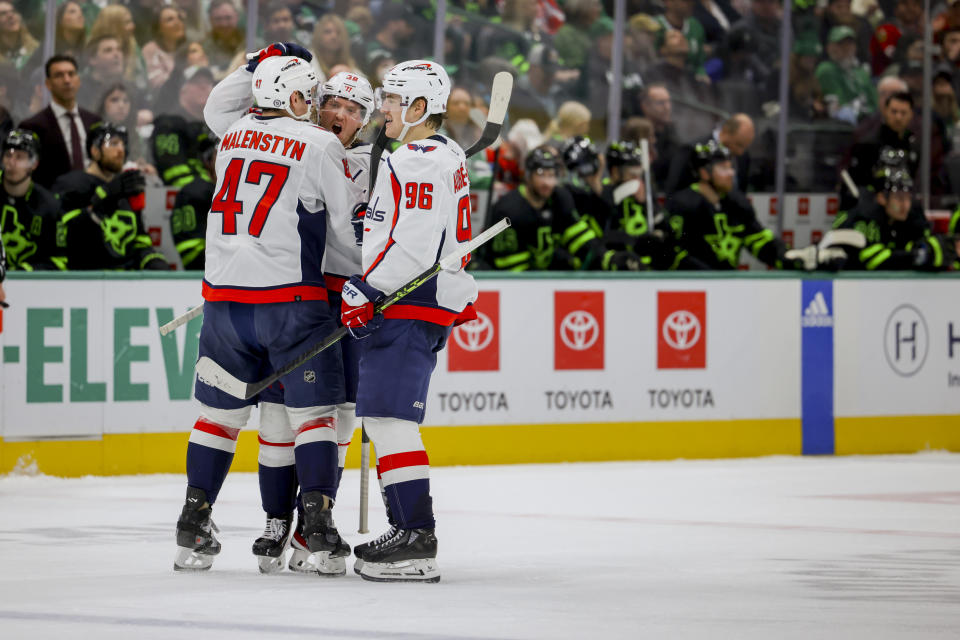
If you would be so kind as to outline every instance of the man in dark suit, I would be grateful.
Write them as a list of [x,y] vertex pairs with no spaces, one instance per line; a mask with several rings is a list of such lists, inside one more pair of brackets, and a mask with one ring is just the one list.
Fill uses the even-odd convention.
[[99,120],[98,116],[78,106],[76,98],[80,85],[77,62],[70,55],[54,55],[45,63],[46,85],[53,99],[50,105],[22,122],[20,127],[36,132],[43,152],[38,166],[33,175],[33,181],[49,189],[58,177],[73,170],[82,170],[89,161],[86,150],[86,133],[90,126]]

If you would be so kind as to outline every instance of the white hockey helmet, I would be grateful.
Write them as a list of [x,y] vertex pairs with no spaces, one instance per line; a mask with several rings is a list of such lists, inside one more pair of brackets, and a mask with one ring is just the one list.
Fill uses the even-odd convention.
[[[411,60],[397,64],[384,75],[382,88],[377,90],[377,107],[382,107],[384,94],[395,94],[401,97],[401,117],[405,125],[399,139],[403,139],[409,127],[421,124],[429,115],[446,113],[451,84],[446,70],[439,63],[423,60]],[[427,103],[424,116],[415,123],[406,123],[406,111],[416,98],[424,98]]]
[[[253,74],[252,83],[253,94],[258,107],[262,109],[282,109],[298,120],[308,120],[310,112],[309,108],[319,80],[314,70],[308,62],[296,56],[274,56],[260,62]],[[290,95],[297,90],[303,95],[308,107],[307,112],[301,116],[294,115],[290,107]]]
[[361,128],[368,124],[374,108],[374,95],[373,90],[368,80],[362,76],[351,72],[340,72],[333,76],[320,86],[320,104],[329,96],[337,96],[354,102],[360,105],[364,110]]

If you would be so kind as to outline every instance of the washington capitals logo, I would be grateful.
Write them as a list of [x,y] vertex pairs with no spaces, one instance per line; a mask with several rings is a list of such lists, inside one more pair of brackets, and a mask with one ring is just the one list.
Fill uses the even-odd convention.
[[438,147],[434,145],[432,146],[425,146],[414,144],[407,144],[407,148],[413,151],[420,151],[424,153],[431,152]]

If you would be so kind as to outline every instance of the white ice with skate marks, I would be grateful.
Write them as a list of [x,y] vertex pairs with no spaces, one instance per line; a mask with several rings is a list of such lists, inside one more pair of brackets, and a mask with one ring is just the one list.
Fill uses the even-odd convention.
[[[935,453],[911,456],[806,458],[442,468],[432,469],[442,581],[438,584],[380,584],[361,580],[350,568],[344,578],[327,579],[290,572],[261,576],[249,547],[264,527],[255,475],[231,474],[213,511],[223,549],[209,573],[173,573],[174,527],[186,490],[182,476],[63,479],[23,476],[0,477],[0,637],[7,638],[272,638],[680,638],[957,638],[960,618],[960,455]],[[357,536],[358,472],[348,469],[335,511],[338,527],[352,546],[387,529],[379,503],[371,497],[371,534]]]

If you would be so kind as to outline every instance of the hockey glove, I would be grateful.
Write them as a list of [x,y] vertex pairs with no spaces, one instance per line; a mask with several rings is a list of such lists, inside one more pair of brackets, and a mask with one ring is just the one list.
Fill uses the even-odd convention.
[[[825,270],[830,271],[839,271],[847,261],[847,254],[845,250],[839,247],[833,247],[821,248],[814,244],[800,249],[792,249],[785,252],[784,257],[787,261],[793,261],[793,267],[807,271]],[[790,265],[785,265],[788,269]]]
[[919,270],[936,271],[949,269],[956,260],[956,248],[955,243],[934,235],[928,235],[915,243],[912,252],[913,264],[914,268]]
[[361,202],[355,207],[351,217],[351,222],[355,234],[356,246],[362,246],[364,227],[364,220],[368,202]]
[[270,57],[279,56],[295,56],[303,59],[308,62],[312,61],[312,54],[305,48],[298,44],[290,42],[276,43],[271,44],[257,52],[248,54],[247,55],[248,62],[246,68],[249,72],[253,73],[261,61]]
[[[609,250],[604,255],[602,262],[602,269],[609,271],[639,271],[649,269],[642,257],[632,251],[620,250]],[[649,258],[646,262],[649,263]]]
[[381,326],[383,319],[383,314],[374,314],[374,305],[384,298],[383,292],[369,285],[358,275],[353,275],[342,288],[341,322],[349,331],[354,338],[361,339],[368,336]]
[[[102,216],[111,214],[117,207],[120,200],[126,197],[135,211],[143,210],[145,183],[145,178],[139,170],[134,169],[121,172],[105,185],[97,188],[91,202],[94,212]],[[135,207],[139,203],[139,208]]]

